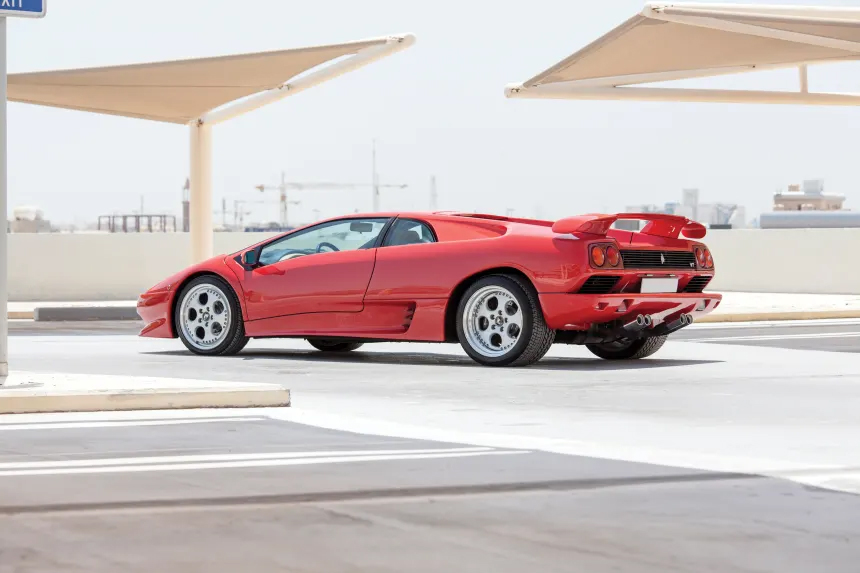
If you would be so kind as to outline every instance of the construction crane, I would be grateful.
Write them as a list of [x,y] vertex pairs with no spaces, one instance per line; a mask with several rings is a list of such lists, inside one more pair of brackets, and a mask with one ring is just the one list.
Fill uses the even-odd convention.
[[252,213],[244,209],[244,205],[252,203],[255,204],[267,204],[270,202],[259,200],[255,201],[243,200],[234,200],[233,221],[234,228],[241,230],[244,228],[244,216]]
[[288,223],[288,204],[300,204],[295,201],[289,201],[287,197],[287,190],[308,190],[312,189],[321,190],[353,189],[371,187],[372,191],[372,211],[377,213],[380,209],[379,189],[385,188],[406,189],[408,184],[380,184],[376,167],[376,143],[373,139],[372,154],[372,184],[359,183],[315,182],[287,182],[285,172],[281,172],[281,184],[273,186],[269,186],[262,184],[255,187],[258,191],[274,190],[279,192],[280,212],[280,223],[282,227],[286,227]]

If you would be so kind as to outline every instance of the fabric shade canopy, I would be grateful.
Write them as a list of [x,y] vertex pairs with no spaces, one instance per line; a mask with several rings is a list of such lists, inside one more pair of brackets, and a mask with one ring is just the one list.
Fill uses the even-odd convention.
[[189,123],[205,113],[235,100],[263,91],[277,88],[295,76],[338,58],[355,54],[369,47],[386,44],[387,38],[376,40],[258,53],[98,68],[13,74],[8,75],[8,100],[12,101],[182,124]]
[[[562,97],[587,99],[592,88],[620,88],[615,90],[595,90],[592,95],[626,92],[622,86],[789,67],[803,68],[802,92],[806,93],[805,68],[811,64],[860,60],[860,9],[711,4],[648,3],[643,11],[589,45],[524,82],[507,87],[510,97]],[[666,90],[651,88],[652,93],[683,99],[682,90]],[[725,90],[702,90],[718,94],[717,100],[725,99]],[[707,97],[692,91],[698,101]],[[635,95],[644,94],[645,89],[631,91]],[[838,94],[808,94],[813,97]],[[809,98],[805,96],[796,98],[798,102]],[[839,98],[830,98],[834,104]]]

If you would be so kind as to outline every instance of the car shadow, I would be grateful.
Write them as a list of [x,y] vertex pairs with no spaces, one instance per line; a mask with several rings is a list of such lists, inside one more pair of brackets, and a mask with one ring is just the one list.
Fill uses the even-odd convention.
[[[321,352],[312,350],[277,349],[253,350],[243,350],[239,355],[220,358],[224,359],[250,361],[265,360],[284,360],[325,363],[366,364],[420,366],[425,365],[485,368],[466,356],[461,356],[437,353],[409,353],[369,352],[355,351],[342,354]],[[650,358],[637,360],[628,360],[608,361],[596,358],[546,357],[537,363],[524,368],[529,370],[600,371],[635,370],[701,365],[723,362],[719,360],[694,360]],[[167,356],[192,356],[190,352],[186,350],[146,352],[144,354]]]

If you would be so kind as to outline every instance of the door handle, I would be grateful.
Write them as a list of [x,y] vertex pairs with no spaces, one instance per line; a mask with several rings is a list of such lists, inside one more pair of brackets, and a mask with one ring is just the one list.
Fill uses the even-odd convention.
[[269,266],[265,266],[260,268],[255,271],[261,275],[284,275],[285,271],[282,269],[280,269],[273,265]]

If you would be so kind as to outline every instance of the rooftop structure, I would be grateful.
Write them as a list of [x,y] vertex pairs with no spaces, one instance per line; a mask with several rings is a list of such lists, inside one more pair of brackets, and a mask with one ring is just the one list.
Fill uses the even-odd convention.
[[838,211],[843,209],[845,197],[840,195],[824,194],[823,180],[808,180],[803,182],[803,186],[797,184],[789,185],[787,192],[778,192],[774,194],[774,211]]

